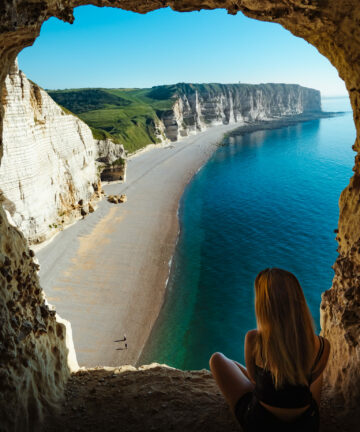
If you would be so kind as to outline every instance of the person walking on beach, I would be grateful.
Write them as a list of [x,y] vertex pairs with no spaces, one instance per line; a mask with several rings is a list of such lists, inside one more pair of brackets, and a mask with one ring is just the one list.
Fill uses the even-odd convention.
[[219,387],[231,409],[245,432],[268,430],[299,432],[317,432],[319,428],[319,408],[323,373],[329,357],[330,347],[328,340],[315,334],[313,321],[302,290],[297,278],[291,273],[277,268],[270,268],[262,271],[257,275],[255,282],[255,312],[257,323],[257,329],[249,331],[245,338],[245,367],[220,353],[214,353],[210,360],[210,369]]
[[[123,335],[125,336],[121,339],[116,340],[113,342],[123,342],[127,341],[127,338],[125,334]],[[116,348],[116,350],[123,350],[128,348],[128,346],[126,342],[124,345],[124,348]]]

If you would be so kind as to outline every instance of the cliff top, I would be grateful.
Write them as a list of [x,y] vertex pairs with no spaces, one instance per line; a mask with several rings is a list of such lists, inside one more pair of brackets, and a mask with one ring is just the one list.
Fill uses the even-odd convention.
[[238,99],[246,98],[258,91],[270,100],[275,94],[280,97],[290,92],[297,92],[302,91],[304,95],[317,101],[318,106],[320,106],[320,91],[303,87],[297,84],[276,84],[272,83],[262,84],[231,84],[209,83],[198,84],[188,83],[177,83],[179,84],[155,86],[151,88],[138,89],[88,88],[79,89],[47,90],[51,97],[59,104],[77,115],[90,126],[96,139],[112,138],[124,144],[125,148],[132,152],[150,143],[156,143],[160,141],[157,126],[164,114],[172,109],[177,99],[183,97],[195,96],[195,92],[205,98],[218,97],[223,96],[228,97],[230,93],[237,93]]

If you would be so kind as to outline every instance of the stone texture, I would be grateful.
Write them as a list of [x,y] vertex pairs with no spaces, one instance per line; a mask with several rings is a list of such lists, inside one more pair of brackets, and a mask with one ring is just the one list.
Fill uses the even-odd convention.
[[95,141],[89,127],[77,117],[68,113],[55,103],[44,90],[28,80],[15,63],[6,79],[2,95],[5,111],[3,126],[3,155],[0,168],[0,188],[3,195],[3,206],[10,213],[13,223],[19,228],[30,243],[36,243],[47,239],[65,226],[80,217],[86,215],[89,203],[99,199],[101,187],[97,161],[102,161],[101,165],[106,167],[116,160],[125,156],[123,145],[114,144],[111,140]]
[[[214,432],[225,431],[230,432],[241,431],[209,371],[183,371],[155,363],[137,368],[128,366],[87,369],[73,373],[67,384],[60,410],[45,419],[43,430],[47,432],[66,432],[75,431],[100,432],[104,431],[141,432],[145,431],[172,432]],[[341,430],[347,430],[324,400],[320,409],[321,421],[321,432],[333,432]]]
[[[295,35],[303,38],[313,45],[336,67],[350,94],[357,134],[354,150],[360,152],[360,64],[359,60],[360,46],[359,24],[360,20],[360,9],[358,0],[258,0],[118,0],[115,4],[114,0],[5,0],[0,3],[0,85],[1,87],[18,53],[25,47],[31,45],[39,34],[42,23],[52,15],[68,22],[73,22],[73,7],[85,4],[117,7],[142,13],[168,6],[178,11],[223,8],[234,14],[240,11],[251,18],[279,23]],[[360,175],[359,155],[357,155],[354,168],[354,176],[340,198],[339,240],[339,256],[335,265],[335,275],[332,288],[324,294],[322,302],[322,332],[330,340],[332,347],[329,366],[326,373],[328,412],[338,418],[344,416],[341,426],[342,430],[358,430],[360,412],[357,408],[360,400],[359,360],[360,356],[358,311],[360,287],[358,278],[360,261],[358,252],[360,233],[359,179]],[[20,291],[16,289],[13,307],[18,307],[17,315],[8,305],[8,285],[12,278],[9,274],[2,278],[0,301],[2,308],[1,342],[11,340],[10,349],[17,352],[16,358],[7,357],[0,363],[7,382],[2,379],[0,383],[9,382],[2,390],[0,408],[6,417],[5,429],[12,430],[18,422],[17,430],[25,430],[28,425],[34,423],[33,406],[38,411],[47,408],[61,391],[63,382],[67,376],[64,364],[66,349],[60,337],[47,334],[35,339],[31,347],[32,361],[27,365],[26,374],[31,386],[18,387],[20,364],[29,355],[20,350],[22,342],[33,337],[31,333],[21,341],[12,337],[12,317],[35,324],[35,309],[42,304],[40,292],[30,299],[34,306],[20,306]],[[3,212],[1,212],[2,229],[8,244],[6,253],[13,256],[12,270],[31,278],[32,273],[25,261],[21,262],[20,254],[26,250],[25,241],[16,229],[8,226]],[[29,290],[38,290],[37,281],[31,279]],[[0,103],[0,136],[2,131],[3,107]],[[39,366],[44,362],[49,360],[45,369]],[[16,362],[19,369],[14,368],[12,362]],[[59,364],[61,372],[57,382],[55,377],[59,375]],[[169,383],[167,390],[173,386]]]
[[23,233],[30,243],[41,242],[55,233],[65,224],[80,216],[83,207],[77,203],[85,204],[99,197],[100,182],[95,161],[96,154],[96,145],[89,128],[78,118],[65,112],[48,96],[46,92],[28,80],[15,64],[6,79],[3,94],[5,113],[3,124],[3,155],[0,168],[0,188],[6,199],[4,206],[9,212],[15,224]]
[[115,144],[114,142],[109,139],[103,140],[96,140],[96,145],[98,154],[97,161],[103,163],[107,166],[112,165],[117,162],[120,158],[125,159],[126,155],[123,145],[119,144]]
[[109,195],[107,199],[109,203],[117,204],[127,202],[127,196],[124,194],[120,194],[122,195]]
[[255,85],[233,84],[176,84],[176,100],[172,109],[167,111],[162,115],[161,120],[165,136],[172,141],[176,141],[182,137],[204,130],[215,125],[236,123],[246,121],[251,122],[255,121],[304,114],[321,112],[321,99],[319,91],[295,85],[277,84]]
[[38,280],[38,266],[33,258],[34,254],[27,246],[24,236],[14,227],[9,224],[3,209],[0,209],[0,282],[1,286],[0,297],[0,430],[33,430],[42,419],[45,405],[47,410],[55,408],[63,394],[63,390],[71,369],[76,369],[77,365],[72,343],[68,338],[69,356],[65,340],[72,335],[69,326],[67,333],[64,321],[56,319],[56,313],[47,303]]
[[240,431],[240,427],[232,416],[210,373],[206,370],[189,372],[169,368],[163,365],[154,364],[136,369],[130,365],[117,368],[93,369],[81,370],[72,376],[67,386],[61,409],[57,415],[49,417],[45,423],[44,428],[47,432],[65,432],[77,430],[85,430],[89,432],[115,431],[130,432],[156,431],[160,432],[177,431],[218,432],[222,430],[230,432]]
[[123,145],[113,143],[110,139],[97,141],[97,150],[99,154],[97,161],[101,169],[101,179],[103,182],[116,181],[126,181],[126,167],[127,169],[126,154]]

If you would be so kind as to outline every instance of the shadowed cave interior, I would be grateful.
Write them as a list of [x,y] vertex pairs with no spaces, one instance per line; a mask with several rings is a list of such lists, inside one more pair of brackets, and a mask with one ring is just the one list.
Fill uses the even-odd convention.
[[[232,419],[209,373],[202,371],[190,372],[176,371],[162,366],[138,368],[126,367],[76,371],[76,364],[69,354],[72,350],[71,337],[64,322],[46,305],[37,274],[38,267],[23,235],[8,222],[4,210],[0,208],[0,278],[1,282],[0,307],[1,328],[0,333],[0,405],[1,431],[20,430],[110,430],[145,430],[237,430],[237,426]],[[50,0],[29,2],[5,0],[0,6],[0,81],[1,87],[17,55],[25,47],[31,45],[38,36],[43,22],[53,15],[67,22],[73,22],[73,8],[85,4],[117,7],[142,13],[168,6],[178,11],[224,8],[230,13],[242,12],[251,18],[276,22],[313,45],[336,67],[348,90],[353,110],[357,136],[353,149],[358,153],[360,120],[359,116],[360,74],[359,56],[360,38],[358,27],[360,20],[360,8],[355,0],[340,3],[335,0],[314,1],[310,0],[228,0],[150,1],[55,1]],[[356,408],[360,398],[359,340],[360,292],[360,216],[359,193],[360,187],[359,158],[356,154],[354,172],[349,185],[339,197],[340,213],[337,238],[339,255],[334,265],[335,274],[332,287],[323,294],[321,306],[321,332],[331,342],[332,354],[325,375],[322,412],[323,430],[356,430],[360,415]],[[2,131],[3,107],[0,103],[0,134]]]

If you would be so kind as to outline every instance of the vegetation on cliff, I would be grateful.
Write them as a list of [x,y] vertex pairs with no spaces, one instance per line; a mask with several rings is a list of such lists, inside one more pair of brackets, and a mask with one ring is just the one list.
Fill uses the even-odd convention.
[[[72,89],[48,91],[52,98],[59,104],[77,115],[91,127],[95,139],[111,138],[116,142],[123,143],[126,149],[132,152],[148,144],[160,142],[164,132],[164,118],[167,126],[171,125],[174,120],[172,109],[176,101],[180,98],[184,100],[194,100],[196,93],[208,103],[216,104],[216,100],[222,97],[226,99],[231,95],[241,101],[244,110],[250,110],[250,99],[260,94],[271,104],[275,106],[280,102],[276,99],[295,91],[296,96],[300,86],[280,84],[261,84],[257,85],[245,84],[220,84],[216,83],[200,84],[179,83],[172,85],[163,85],[145,89],[106,89],[96,88]],[[320,108],[320,93],[311,90],[314,102],[308,106],[308,110]],[[188,110],[188,118],[183,118],[184,127],[194,125],[194,114]],[[203,115],[204,123],[210,123],[216,115],[215,111]]]
[[121,142],[128,151],[132,152],[150,143],[156,143],[160,141],[159,136],[162,132],[158,129],[159,119],[163,111],[171,109],[173,102],[171,93],[165,98],[159,97],[154,89],[71,89],[67,90],[48,91],[51,97],[58,103],[77,115],[91,127],[94,138],[99,139],[111,138],[116,142]]

